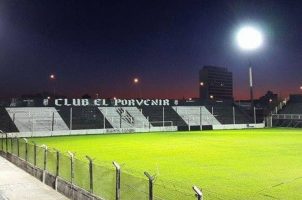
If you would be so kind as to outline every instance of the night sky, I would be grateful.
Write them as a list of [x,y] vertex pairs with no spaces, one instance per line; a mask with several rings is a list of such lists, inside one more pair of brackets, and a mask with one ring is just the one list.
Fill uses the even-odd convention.
[[[0,0],[0,97],[4,98],[45,91],[52,91],[53,86],[48,77],[53,72],[56,76],[55,86],[56,92],[72,97],[79,97],[88,92],[93,98],[97,92],[102,97],[132,98],[140,94],[146,98],[185,98],[198,96],[198,71],[205,65],[227,66],[234,74],[234,94],[236,98],[248,98],[248,59],[252,62],[254,69],[255,93],[257,97],[270,90],[285,96],[289,93],[300,93],[299,88],[302,82],[302,1],[271,1],[267,0],[261,1],[201,0],[197,1],[189,0],[177,1],[149,0],[127,1],[89,0],[76,1],[72,0]],[[244,24],[251,24],[261,28],[265,36],[265,43],[262,48],[252,53],[244,53],[237,48],[234,39],[235,31]],[[135,76],[141,80],[140,85],[134,85],[132,81]]]

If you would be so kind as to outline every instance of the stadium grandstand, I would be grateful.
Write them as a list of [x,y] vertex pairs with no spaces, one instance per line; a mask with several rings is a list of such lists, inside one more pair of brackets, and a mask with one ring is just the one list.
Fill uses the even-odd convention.
[[289,99],[285,100],[277,107],[275,111],[271,113],[271,125],[273,126],[286,127],[302,128],[302,95],[292,94],[294,95],[290,95]]
[[253,118],[244,109],[230,101],[211,101],[203,102],[199,100],[185,100],[153,99],[155,100],[143,99],[80,99],[56,99],[52,101],[48,99],[14,99],[7,101],[2,101],[0,110],[1,118],[0,129],[9,132],[21,132],[23,133],[64,131],[79,130],[102,130],[111,133],[123,128],[123,132],[131,132],[162,131],[216,129],[229,127],[234,129],[248,127],[252,124],[256,124]]

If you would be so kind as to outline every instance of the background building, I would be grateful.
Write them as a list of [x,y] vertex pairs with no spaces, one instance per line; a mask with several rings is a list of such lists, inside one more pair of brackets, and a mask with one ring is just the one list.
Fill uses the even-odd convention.
[[218,100],[232,100],[233,98],[233,81],[232,72],[229,72],[227,68],[214,66],[205,66],[200,70],[199,75],[199,87],[200,89],[199,96],[201,100],[209,100],[213,99]]

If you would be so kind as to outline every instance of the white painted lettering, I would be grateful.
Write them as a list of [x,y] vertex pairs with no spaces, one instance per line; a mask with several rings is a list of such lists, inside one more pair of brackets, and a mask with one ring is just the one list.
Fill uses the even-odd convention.
[[80,99],[72,99],[72,105],[75,106],[81,106],[81,102]]
[[55,99],[55,105],[58,106],[63,106],[61,105],[63,104],[58,102],[64,100],[62,99]]
[[81,99],[81,102],[82,106],[88,106],[89,104],[89,100],[87,99]]
[[68,103],[68,99],[64,99],[64,106],[70,106],[72,105]]

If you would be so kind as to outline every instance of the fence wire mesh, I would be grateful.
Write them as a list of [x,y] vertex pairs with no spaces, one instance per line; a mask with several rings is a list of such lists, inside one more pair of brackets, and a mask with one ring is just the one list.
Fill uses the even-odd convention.
[[17,155],[17,139],[15,138],[11,138],[11,153],[15,155]]
[[148,179],[145,177],[137,177],[130,174],[122,171],[121,174],[121,189],[122,199],[129,200],[135,199],[148,200],[149,196],[148,197],[149,192],[149,188]]
[[88,191],[90,190],[90,186],[89,167],[89,163],[88,161],[84,161],[76,159],[74,159],[74,175],[75,173],[74,180],[74,184]]
[[[116,199],[116,170],[113,165],[101,165],[92,163],[92,175],[91,173],[88,159],[79,157],[71,159],[70,155],[65,153],[59,153],[59,158],[55,149],[46,149],[46,146],[36,146],[36,155],[35,152],[35,145],[29,141],[26,145],[26,141],[23,139],[10,138],[0,137],[0,149],[5,153],[7,147],[8,152],[18,156],[18,146],[19,148],[19,158],[26,160],[26,146],[27,146],[27,162],[34,165],[36,156],[36,166],[41,169],[45,167],[47,171],[55,176],[58,174],[61,178],[78,186],[87,191],[89,191],[106,200]],[[140,177],[137,173],[133,174],[128,171],[127,172],[122,169],[120,173],[120,200],[149,200],[149,181],[147,177],[142,174]],[[173,200],[177,199],[184,200],[192,200],[196,198],[193,192],[190,192],[190,186],[188,186],[188,190],[184,190],[175,183],[166,182],[155,179],[153,182],[153,200]],[[89,181],[92,176],[92,182]]]
[[[155,198],[153,199],[160,200],[173,200],[177,199],[186,200],[191,200],[195,198],[195,196],[192,192],[186,191],[184,191],[184,190],[174,186],[167,183],[161,182],[156,182],[155,180],[154,187],[154,192]],[[190,188],[189,186],[188,188]]]
[[71,159],[68,154],[61,153],[59,159],[60,166],[59,169],[59,173],[60,177],[61,177],[65,180],[70,182],[72,181],[71,178]]
[[33,165],[34,165],[34,144],[30,143],[28,143],[28,162]]
[[36,149],[36,166],[41,169],[44,169],[44,153],[45,149],[39,146],[37,146]]
[[105,199],[115,199],[115,183],[116,173],[114,169],[110,169],[103,166],[95,165],[93,165],[94,177],[94,191],[96,195],[101,197]]
[[19,139],[19,157],[24,160],[26,160],[26,143],[23,139]]
[[48,148],[47,155],[47,161],[46,159],[47,166],[46,168],[48,172],[49,172],[53,175],[56,175],[57,163],[57,152],[55,150],[49,149]]

